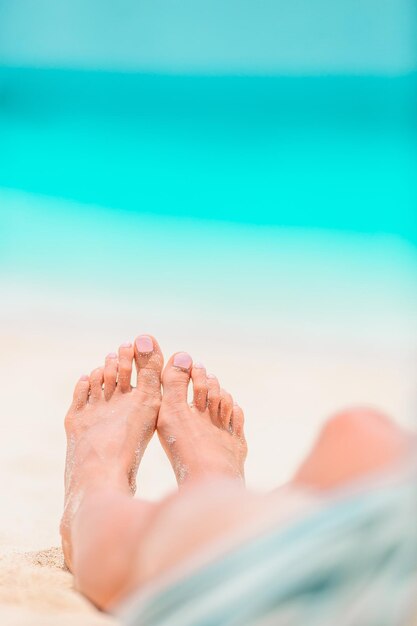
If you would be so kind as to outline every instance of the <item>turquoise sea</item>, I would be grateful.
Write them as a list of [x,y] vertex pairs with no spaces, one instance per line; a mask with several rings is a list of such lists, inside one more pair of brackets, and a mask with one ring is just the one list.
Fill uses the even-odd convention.
[[[118,289],[118,298],[125,303],[115,314],[121,321],[128,306],[152,328],[174,314],[185,335],[197,320],[211,329],[221,322],[225,336],[245,328],[269,341],[276,334],[287,337],[330,335],[338,341],[362,338],[410,348],[417,303],[417,184],[416,74],[396,78],[335,76],[307,77],[184,76],[46,69],[2,68],[0,74],[0,267],[4,294],[17,283],[23,291],[22,311],[38,307],[43,317],[66,296],[65,312],[84,310],[80,288],[94,299]],[[141,293],[133,303],[137,285]]]
[[0,187],[56,197],[142,214],[165,215],[276,226],[394,234],[417,245],[417,114],[417,74],[394,78],[334,76],[302,77],[185,76],[46,69],[0,68]]

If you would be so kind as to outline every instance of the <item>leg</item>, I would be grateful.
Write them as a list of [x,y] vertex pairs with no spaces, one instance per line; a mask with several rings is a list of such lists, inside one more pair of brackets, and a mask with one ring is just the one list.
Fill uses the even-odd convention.
[[158,510],[158,506],[144,501],[133,499],[131,494],[117,486],[106,485],[101,488],[97,487],[86,493],[71,523],[72,560],[71,567],[75,577],[75,585],[80,591],[101,608],[108,607],[130,590],[131,586],[130,576],[135,567],[136,549]]
[[218,478],[212,482],[194,483],[169,496],[155,505],[134,499],[126,493],[109,486],[86,494],[72,522],[72,570],[74,574],[76,588],[102,609],[109,610],[146,583],[181,565],[189,557],[201,551],[214,540],[236,530],[249,521],[258,517],[262,498],[237,486],[236,482]]

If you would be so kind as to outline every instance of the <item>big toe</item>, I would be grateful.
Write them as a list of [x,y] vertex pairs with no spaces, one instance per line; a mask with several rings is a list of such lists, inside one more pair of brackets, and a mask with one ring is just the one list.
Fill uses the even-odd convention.
[[171,403],[187,403],[187,395],[192,365],[192,358],[187,352],[178,352],[170,358],[163,372],[162,378],[162,382],[164,393],[164,399]]
[[154,337],[150,335],[141,335],[136,338],[134,352],[137,375],[137,388],[149,395],[156,395],[160,397],[161,385],[161,375],[163,364],[163,356],[158,343]]

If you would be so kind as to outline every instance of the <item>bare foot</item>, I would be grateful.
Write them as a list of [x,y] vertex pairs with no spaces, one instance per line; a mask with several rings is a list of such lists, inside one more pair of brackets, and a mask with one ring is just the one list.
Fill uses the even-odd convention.
[[[61,525],[63,548],[67,563],[71,562],[71,522],[87,490],[110,486],[125,492],[134,492],[136,487],[136,473],[145,449],[155,430],[161,399],[161,374],[163,363],[163,356],[155,339],[147,334],[137,337],[134,347],[130,342],[119,347],[119,354],[111,353],[106,358],[104,367],[97,368],[88,376],[82,376],[75,386],[73,401],[65,419],[65,426],[67,437],[67,452],[65,476],[65,507]],[[134,358],[138,377],[136,387],[131,387],[132,364]]]
[[[217,378],[211,374],[207,375],[204,366],[197,364],[193,366],[191,357],[186,353],[180,352],[171,357],[162,375],[163,397],[157,424],[158,436],[174,470],[179,486],[191,480],[209,478],[214,476],[244,479],[244,463],[248,452],[243,430],[243,412],[233,401],[231,395],[220,388]],[[191,376],[193,386],[193,405],[187,403],[187,392]]]

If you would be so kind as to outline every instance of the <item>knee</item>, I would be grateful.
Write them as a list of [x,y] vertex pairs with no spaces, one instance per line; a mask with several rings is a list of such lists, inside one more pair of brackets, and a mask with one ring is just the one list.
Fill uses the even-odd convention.
[[388,464],[398,458],[408,440],[406,433],[393,421],[381,412],[373,409],[363,408],[353,408],[338,413],[331,418],[324,426],[318,441],[318,448],[327,453],[335,460],[345,458],[352,468],[375,469]]
[[296,475],[295,481],[320,489],[326,489],[339,486],[352,480],[358,479],[370,473],[382,470],[389,465],[405,456],[409,441],[407,434],[384,414],[376,410],[365,408],[356,408],[343,411],[336,414],[325,423],[312,450]]
[[357,438],[361,439],[375,436],[376,432],[385,432],[389,431],[393,432],[400,431],[399,427],[383,413],[375,409],[363,407],[354,407],[356,408],[347,409],[337,413],[327,420],[322,429],[320,438],[324,439],[329,438],[345,439],[349,441],[353,440]]

